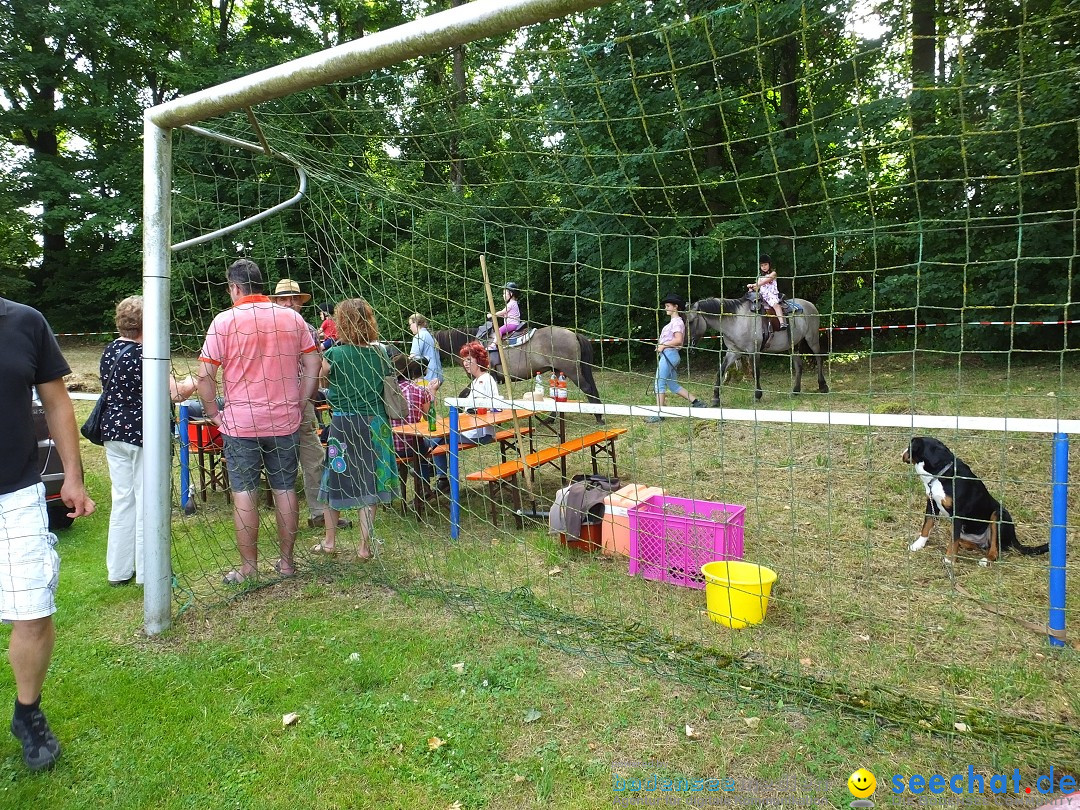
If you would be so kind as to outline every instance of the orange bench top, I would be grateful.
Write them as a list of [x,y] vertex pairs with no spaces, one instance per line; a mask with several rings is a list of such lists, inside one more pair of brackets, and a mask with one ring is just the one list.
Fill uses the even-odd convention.
[[587,448],[609,441],[627,432],[629,428],[616,428],[594,432],[586,436],[567,441],[555,447],[546,448],[528,455],[522,460],[509,461],[466,475],[466,481],[491,481],[509,478],[522,472],[526,466],[538,467]]

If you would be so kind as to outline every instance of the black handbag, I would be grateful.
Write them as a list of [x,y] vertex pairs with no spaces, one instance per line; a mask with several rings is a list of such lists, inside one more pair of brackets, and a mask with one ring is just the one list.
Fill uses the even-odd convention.
[[117,356],[103,386],[103,390],[89,416],[80,429],[81,434],[89,441],[94,444],[100,446],[104,444],[102,433],[102,425],[107,394],[113,377],[121,359],[135,344],[130,342]]

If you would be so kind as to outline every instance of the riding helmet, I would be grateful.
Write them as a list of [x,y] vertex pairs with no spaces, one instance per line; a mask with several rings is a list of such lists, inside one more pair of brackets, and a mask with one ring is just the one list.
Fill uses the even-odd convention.
[[504,285],[504,289],[516,293],[520,293],[520,287],[514,281],[509,281]]
[[768,254],[761,254],[759,260],[759,264],[768,264],[771,270],[772,264],[771,256]]

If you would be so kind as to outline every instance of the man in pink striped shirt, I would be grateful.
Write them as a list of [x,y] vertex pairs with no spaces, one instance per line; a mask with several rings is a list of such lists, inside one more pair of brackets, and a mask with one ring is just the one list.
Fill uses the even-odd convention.
[[[273,492],[281,557],[274,567],[283,577],[294,574],[293,551],[298,525],[298,499],[294,488],[298,466],[298,436],[304,403],[313,395],[318,381],[320,358],[309,329],[302,317],[292,309],[275,304],[263,292],[263,278],[258,265],[244,258],[233,263],[227,271],[228,290],[234,306],[213,320],[200,353],[199,394],[206,416],[225,436],[224,453],[233,499],[240,567],[225,574],[225,584],[239,584],[257,572],[258,510],[258,484],[264,469]],[[217,378],[220,369],[226,407],[217,409]]]

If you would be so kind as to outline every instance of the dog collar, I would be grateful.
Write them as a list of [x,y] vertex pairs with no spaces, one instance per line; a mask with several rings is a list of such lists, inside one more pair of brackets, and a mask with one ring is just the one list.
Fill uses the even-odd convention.
[[935,474],[935,477],[940,477],[944,475],[948,470],[954,466],[955,460],[946,465],[942,470]]

